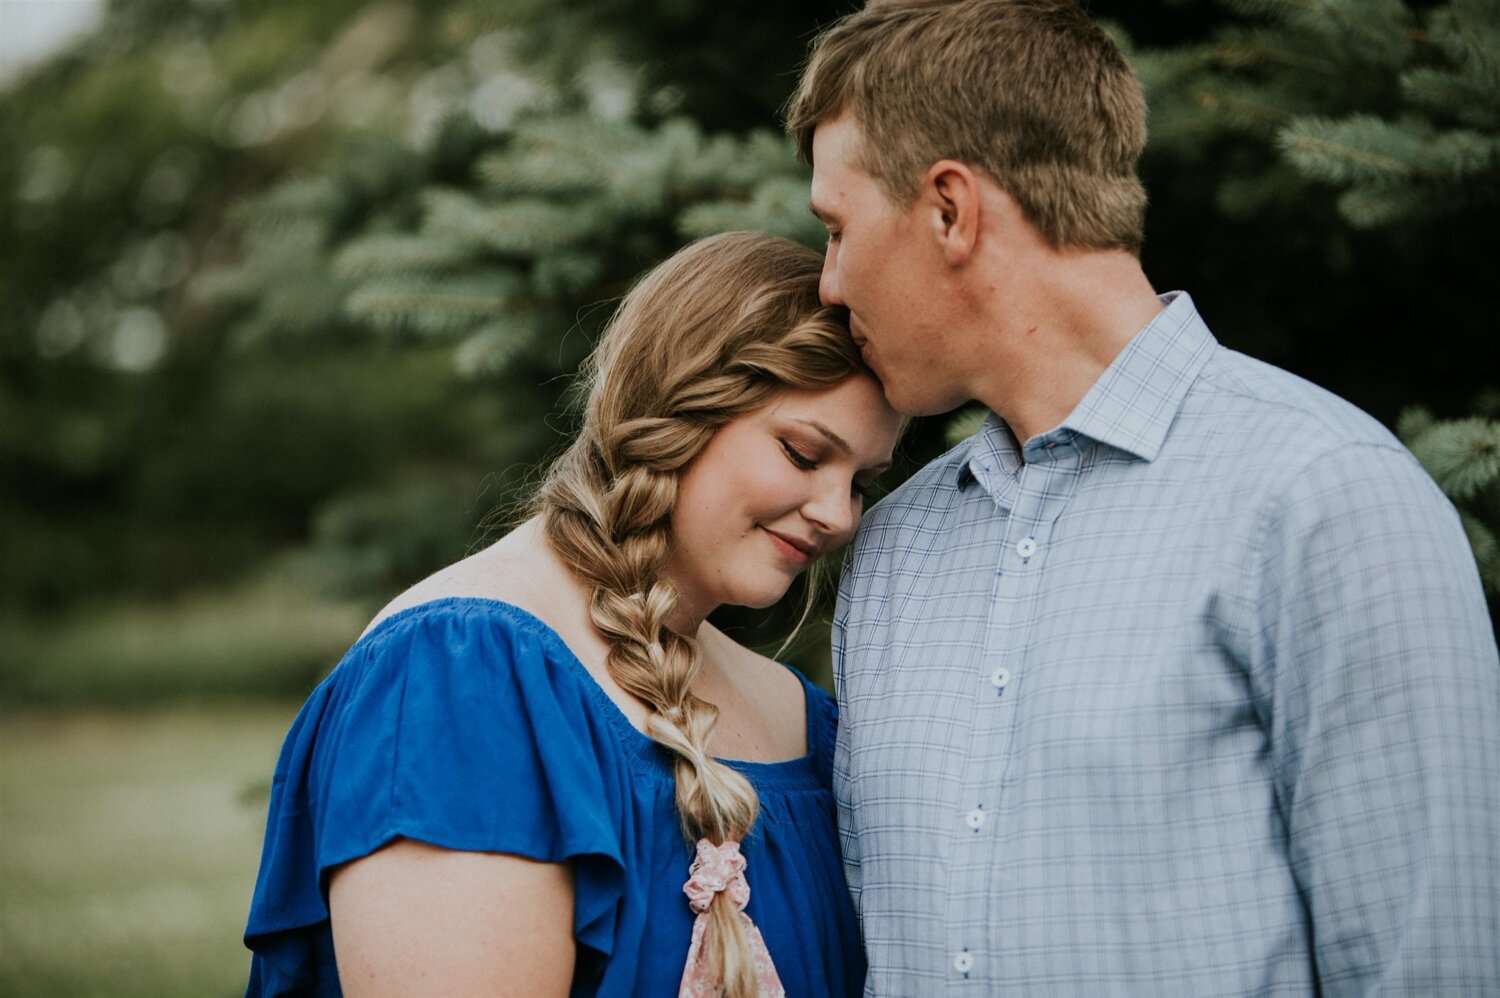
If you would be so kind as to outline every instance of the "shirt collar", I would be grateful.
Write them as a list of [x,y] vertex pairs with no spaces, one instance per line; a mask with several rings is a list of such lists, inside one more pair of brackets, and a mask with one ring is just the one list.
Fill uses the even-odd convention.
[[957,469],[957,483],[960,488],[977,479],[1003,508],[1012,508],[1023,461],[1020,449],[1009,427],[998,415],[991,411],[986,416],[980,428],[965,444]]
[[[1163,309],[1134,336],[1059,426],[1028,442],[1032,446],[1084,437],[1129,453],[1149,462],[1156,458],[1184,398],[1217,344],[1186,291],[1162,294]],[[1000,418],[991,412],[979,431],[970,440],[958,468],[958,484],[962,486],[977,474],[971,465],[988,466],[1008,477],[1018,474],[1022,456],[1013,436]]]
[[1060,426],[1148,461],[1156,459],[1182,402],[1217,343],[1199,315],[1188,293],[1172,292],[1160,297],[1165,307],[1133,337]]

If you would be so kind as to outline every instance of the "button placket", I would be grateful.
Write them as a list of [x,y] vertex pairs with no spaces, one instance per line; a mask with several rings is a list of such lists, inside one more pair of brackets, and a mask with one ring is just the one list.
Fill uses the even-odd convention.
[[[1011,847],[1006,809],[1007,777],[1013,766],[1012,744],[1023,693],[1030,684],[1019,685],[1019,669],[1026,664],[1027,636],[1034,632],[1036,591],[1049,558],[1041,547],[1055,539],[1054,526],[1075,490],[1078,455],[1074,448],[1061,446],[1041,452],[1047,458],[1027,461],[1019,469],[1010,504],[994,522],[1001,535],[990,549],[994,574],[990,584],[991,601],[984,620],[984,641],[975,660],[968,690],[979,707],[973,716],[973,736],[955,799],[949,797],[950,814],[962,824],[950,826],[954,849],[948,876],[945,921],[947,942],[956,942],[993,917],[992,902],[1006,854]],[[977,970],[979,952],[954,947],[948,954],[954,988],[989,985],[989,973]]]

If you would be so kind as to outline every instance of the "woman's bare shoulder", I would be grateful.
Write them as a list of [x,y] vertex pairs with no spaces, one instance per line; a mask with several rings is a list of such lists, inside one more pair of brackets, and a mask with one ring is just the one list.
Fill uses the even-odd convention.
[[496,600],[514,605],[545,621],[570,617],[571,604],[575,598],[571,581],[542,536],[535,521],[527,521],[486,547],[430,575],[395,597],[377,613],[366,628],[367,632],[392,615],[419,605],[450,598],[470,598]]

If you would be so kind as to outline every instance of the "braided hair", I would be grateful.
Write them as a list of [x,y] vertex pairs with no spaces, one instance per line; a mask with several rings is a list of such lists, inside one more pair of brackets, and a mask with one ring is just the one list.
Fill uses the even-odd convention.
[[[722,425],[769,402],[782,390],[830,387],[865,369],[849,336],[842,311],[818,302],[822,255],[788,240],[756,233],[728,233],[694,242],[652,270],[630,292],[606,328],[592,359],[584,424],[575,441],[549,471],[536,499],[545,534],[568,568],[591,589],[589,615],[608,645],[605,666],[614,681],[649,707],[647,734],[674,756],[675,806],[688,839],[706,838],[715,844],[744,838],[756,819],[759,801],[746,777],[711,756],[707,747],[718,717],[718,708],[690,692],[702,660],[696,640],[665,626],[680,594],[660,575],[672,545],[671,519],[680,475]],[[755,979],[739,912],[722,894],[711,903],[705,943],[709,966],[730,998],[754,998]]]

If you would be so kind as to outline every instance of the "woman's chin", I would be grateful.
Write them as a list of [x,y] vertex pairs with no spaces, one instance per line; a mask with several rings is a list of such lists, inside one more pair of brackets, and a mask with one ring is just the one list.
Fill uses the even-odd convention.
[[754,592],[748,592],[741,594],[741,599],[736,601],[738,605],[751,609],[760,610],[768,609],[782,600],[791,588],[791,581],[789,578],[783,585],[769,585]]

